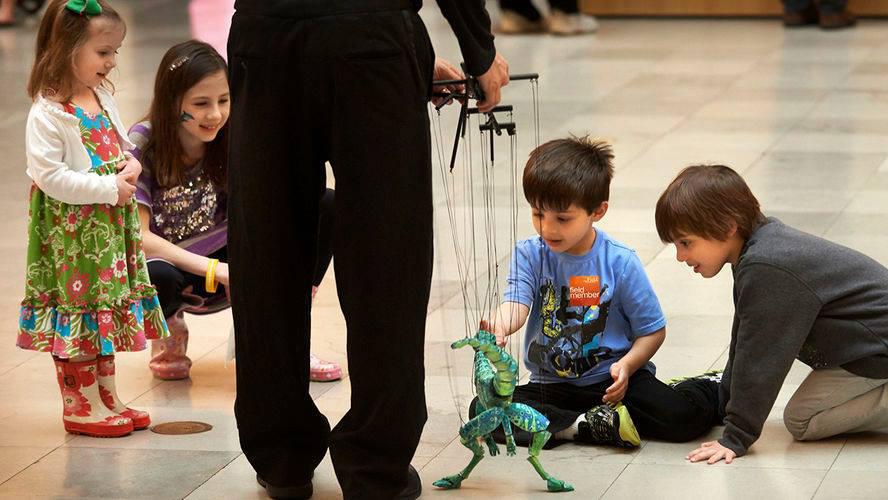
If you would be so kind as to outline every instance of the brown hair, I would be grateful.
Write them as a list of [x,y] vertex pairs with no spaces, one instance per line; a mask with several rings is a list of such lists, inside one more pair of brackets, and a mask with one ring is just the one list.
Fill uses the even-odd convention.
[[656,205],[655,218],[657,230],[660,238],[663,242],[672,242],[686,235],[694,235],[712,240],[725,241],[732,227],[736,223],[738,235],[745,240],[749,238],[756,226],[764,220],[759,203],[741,176],[731,168],[721,165],[695,165],[683,169],[661,195]]
[[[182,98],[189,89],[208,76],[219,71],[227,72],[226,62],[211,45],[195,40],[190,40],[171,47],[162,58],[156,77],[153,97],[147,118],[151,124],[151,133],[142,155],[151,162],[151,173],[159,186],[169,187],[181,184],[184,178],[182,157],[184,153],[179,136]],[[207,144],[203,159],[203,169],[216,186],[224,190],[226,185],[228,137],[229,123],[227,122],[218,132],[214,140]]]
[[[76,13],[66,8],[67,0],[53,0],[47,8],[40,25],[36,41],[35,60],[29,79],[27,88],[28,94],[33,100],[43,93],[66,100],[70,98],[73,91],[73,78],[72,67],[76,53],[88,39],[90,22],[94,18],[104,18],[127,27],[124,21],[114,9],[104,0],[97,0],[103,11],[97,16]],[[106,78],[101,84],[113,91],[113,84]]]
[[595,211],[603,202],[608,200],[610,183],[613,176],[613,151],[606,142],[592,139],[587,136],[553,140],[539,146],[531,152],[523,174],[523,184],[525,197],[533,208],[564,211],[572,204],[582,207],[589,213]]

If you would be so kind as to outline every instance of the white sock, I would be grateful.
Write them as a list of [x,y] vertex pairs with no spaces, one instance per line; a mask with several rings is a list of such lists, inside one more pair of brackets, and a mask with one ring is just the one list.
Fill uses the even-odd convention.
[[573,424],[569,427],[561,431],[556,432],[553,437],[560,440],[574,440],[579,432],[579,423],[585,421],[585,414],[581,414]]

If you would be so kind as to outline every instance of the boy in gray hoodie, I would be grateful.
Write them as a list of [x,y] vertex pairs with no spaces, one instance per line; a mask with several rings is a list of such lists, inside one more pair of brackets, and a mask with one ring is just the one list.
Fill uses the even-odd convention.
[[718,165],[698,165],[684,169],[661,195],[656,207],[656,225],[661,240],[675,244],[677,261],[685,263],[705,278],[716,276],[725,264],[731,263],[734,280],[733,296],[735,308],[729,355],[720,387],[720,411],[724,416],[725,429],[721,439],[701,444],[686,457],[693,462],[705,460],[710,464],[744,455],[759,435],[794,359],[798,359],[813,368],[784,409],[784,424],[796,440],[815,440],[846,433],[888,428],[888,268],[856,251],[786,226],[776,218],[766,218],[744,180],[733,169]]

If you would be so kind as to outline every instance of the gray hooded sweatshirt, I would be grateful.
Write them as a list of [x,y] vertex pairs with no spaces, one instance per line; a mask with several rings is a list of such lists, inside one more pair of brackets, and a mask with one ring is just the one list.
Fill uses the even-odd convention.
[[888,378],[888,269],[876,261],[856,251],[789,227],[774,218],[769,218],[756,228],[745,244],[737,263],[733,268],[735,310],[729,356],[720,388],[720,401],[726,427],[719,443],[742,456],[758,437],[795,358],[816,369],[839,367],[859,376],[871,378]]

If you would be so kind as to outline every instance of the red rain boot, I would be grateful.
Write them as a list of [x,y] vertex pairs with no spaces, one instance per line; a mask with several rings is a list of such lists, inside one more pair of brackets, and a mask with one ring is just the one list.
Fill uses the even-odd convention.
[[184,320],[184,313],[181,311],[166,320],[170,333],[167,339],[152,341],[152,358],[148,365],[156,377],[166,380],[176,380],[188,378],[192,361],[186,355],[189,334],[187,326]]
[[97,359],[97,365],[99,390],[102,401],[107,408],[116,413],[131,419],[133,423],[134,430],[139,430],[146,429],[150,424],[150,417],[148,413],[143,411],[132,409],[128,407],[120,400],[116,391],[115,378],[115,359],[113,355],[99,356]]
[[74,362],[54,357],[58,381],[63,399],[63,419],[65,430],[70,433],[98,437],[120,437],[131,433],[134,429],[132,420],[111,411],[102,403],[97,378],[97,360]]

